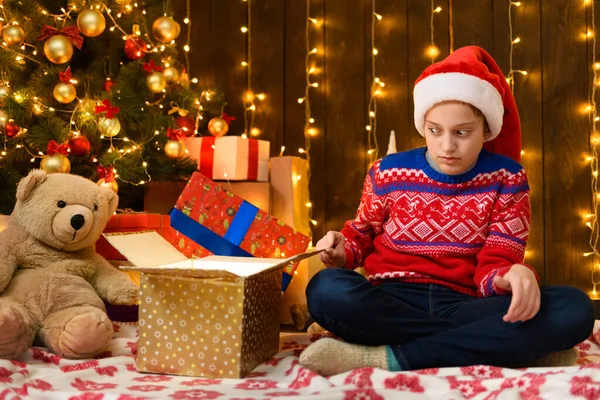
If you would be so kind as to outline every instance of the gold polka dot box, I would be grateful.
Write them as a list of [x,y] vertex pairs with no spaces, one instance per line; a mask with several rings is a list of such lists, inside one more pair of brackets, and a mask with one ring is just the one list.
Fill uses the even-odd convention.
[[144,372],[208,377],[241,378],[278,352],[280,327],[279,322],[279,312],[281,297],[281,269],[284,263],[281,259],[212,256],[201,259],[189,260],[155,232],[105,234],[107,240],[137,267],[123,267],[141,272],[140,291],[137,369]]

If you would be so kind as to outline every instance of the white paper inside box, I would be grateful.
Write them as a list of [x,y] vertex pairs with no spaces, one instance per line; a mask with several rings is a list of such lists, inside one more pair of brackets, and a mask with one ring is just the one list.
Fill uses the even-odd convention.
[[156,232],[126,233],[105,234],[107,240],[125,256],[134,266],[121,269],[141,271],[137,370],[146,372],[206,377],[241,378],[277,353],[279,344],[279,312],[281,297],[281,269],[286,260],[213,256],[200,259],[187,259]]

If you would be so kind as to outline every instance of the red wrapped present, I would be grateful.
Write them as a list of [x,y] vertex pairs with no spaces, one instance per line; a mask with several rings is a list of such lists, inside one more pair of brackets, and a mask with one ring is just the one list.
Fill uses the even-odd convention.
[[[255,257],[266,258],[287,258],[305,251],[311,239],[239,197],[200,173],[196,172],[192,176],[171,213],[171,226],[189,239],[215,255]],[[288,287],[296,265],[283,269],[283,291]],[[190,246],[187,250],[194,251],[189,241],[180,239],[170,242],[187,256],[185,247]]]
[[[157,232],[167,240],[171,240],[173,230],[170,225],[170,219],[168,215],[163,215],[150,213],[135,212],[129,213],[120,213],[113,215],[106,226],[104,233],[125,232],[136,232],[148,230],[153,230]],[[108,260],[126,260],[126,258],[122,255],[112,246],[108,242],[102,235],[96,243],[96,252]]]

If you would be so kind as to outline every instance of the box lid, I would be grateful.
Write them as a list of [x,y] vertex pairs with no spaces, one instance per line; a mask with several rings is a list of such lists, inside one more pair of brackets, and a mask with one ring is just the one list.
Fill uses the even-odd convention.
[[213,277],[228,276],[247,277],[276,269],[282,268],[297,261],[298,256],[285,259],[280,259],[245,257],[213,256],[197,259],[188,259],[160,235],[154,231],[109,233],[102,234],[125,258],[135,266],[122,266],[122,270],[135,270],[143,273],[194,277]]

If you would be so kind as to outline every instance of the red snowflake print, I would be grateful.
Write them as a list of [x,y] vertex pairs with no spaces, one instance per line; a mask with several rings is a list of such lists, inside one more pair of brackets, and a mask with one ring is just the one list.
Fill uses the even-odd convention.
[[114,376],[117,371],[118,373],[118,368],[115,366],[110,365],[112,366],[101,367],[95,368],[95,371],[100,375]]
[[61,359],[61,357],[43,350],[44,349],[37,348],[33,347],[35,348],[32,348],[33,356],[34,359],[43,361],[44,363],[51,364],[59,365],[59,363]]
[[589,364],[582,365],[579,369],[579,370],[588,369],[600,369],[600,363],[587,363]]
[[589,376],[581,377],[572,377],[571,383],[570,394],[574,396],[579,396],[583,397],[587,400],[596,400],[600,399],[600,382],[591,380],[593,379]]
[[86,393],[77,396],[73,396],[69,397],[69,400],[101,400],[104,398],[104,394],[98,393]]
[[141,397],[129,395],[120,395],[117,400],[146,400],[149,398],[145,397]]
[[362,388],[373,387],[371,377],[373,373],[373,368],[361,368],[353,371],[345,378],[344,383],[346,385],[350,385],[358,388]]
[[295,380],[289,385],[289,389],[297,389],[306,387],[310,386],[312,379],[319,376],[319,375],[308,369],[300,368],[298,374]]
[[426,369],[412,371],[420,375],[438,375],[440,369],[438,368],[428,368]]
[[285,376],[290,376],[292,373],[295,367],[295,366],[299,365],[299,361],[296,359],[297,360],[293,360],[289,368],[285,373]]
[[12,377],[13,373],[12,371],[7,369],[3,367],[0,367],[0,382],[5,383],[12,383],[13,381]]
[[459,380],[455,377],[450,376],[448,379],[451,389],[459,389],[463,396],[468,399],[472,398],[486,391],[486,388],[482,384],[481,380],[477,379],[473,380]]
[[94,390],[99,390],[112,389],[118,386],[118,384],[108,383],[100,383],[92,381],[85,381],[80,378],[75,378],[74,382],[70,385],[81,391]]
[[128,390],[137,391],[148,392],[161,391],[167,388],[167,386],[157,385],[135,385],[133,386],[127,387]]
[[399,373],[394,377],[385,379],[384,384],[385,388],[390,389],[394,389],[402,391],[408,391],[418,393],[424,393],[424,388],[420,384],[420,380],[419,376],[414,376],[403,373]]
[[299,392],[291,391],[287,391],[283,392],[275,392],[265,393],[265,396],[279,397],[292,396],[299,396],[300,394]]
[[13,360],[9,360],[10,363],[19,368],[27,368],[27,363],[19,361]]
[[[24,370],[20,370],[17,372],[23,376],[27,376],[29,375],[29,371],[26,369],[22,369]],[[0,398],[1,400],[1,396]]]
[[26,383],[20,388],[15,389],[16,393],[22,396],[27,396],[28,394],[28,388],[32,388],[37,389],[43,391],[48,391],[53,389],[52,385],[49,383],[45,381],[38,379],[33,380],[33,381]]
[[220,379],[199,378],[183,382],[181,382],[181,385],[190,386],[203,386],[216,385],[220,384],[222,380]]
[[590,350],[591,348],[591,344],[588,342],[583,342],[581,343],[580,343],[576,346],[579,350],[586,351]]
[[370,388],[364,388],[362,389],[348,390],[344,392],[344,400],[384,400],[384,397],[378,394],[374,389]]
[[277,388],[277,381],[267,380],[247,380],[242,383],[236,385],[235,387],[236,389],[253,390],[262,390],[274,388]]
[[113,329],[114,333],[120,332],[121,327],[119,327],[121,326],[113,323]]
[[216,399],[222,395],[222,393],[214,391],[209,390],[197,389],[192,390],[185,390],[177,391],[169,397],[174,399],[195,400]]
[[162,375],[146,375],[146,376],[134,378],[133,380],[139,382],[164,382],[172,380],[172,378],[168,376]]
[[471,376],[482,379],[493,378],[504,378],[504,375],[502,371],[502,368],[493,366],[481,365],[474,366],[462,367],[460,369],[463,375]]
[[103,352],[102,352],[95,357],[95,359],[99,359],[108,358],[112,357],[112,352],[110,351],[105,351]]
[[533,400],[539,398],[539,387],[544,384],[546,380],[545,376],[532,373],[528,373],[518,378],[511,378],[505,379],[501,386],[502,389],[515,387],[518,388],[520,395],[525,399]]
[[135,365],[133,364],[126,364],[126,369],[131,372],[137,372],[137,369]]
[[67,372],[80,371],[85,370],[93,368],[98,367],[99,363],[98,361],[94,360],[95,361],[91,361],[80,363],[64,366],[60,368],[62,372],[69,373]]

